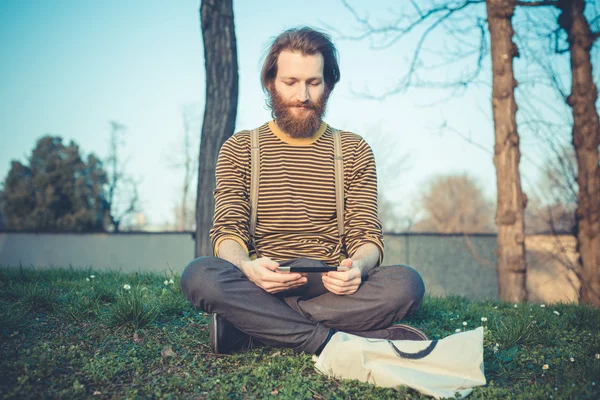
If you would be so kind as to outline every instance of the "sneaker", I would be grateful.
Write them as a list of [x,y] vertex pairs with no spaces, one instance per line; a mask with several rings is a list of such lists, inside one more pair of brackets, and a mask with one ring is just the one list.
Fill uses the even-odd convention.
[[218,354],[229,354],[235,352],[248,350],[253,346],[251,337],[245,333],[239,330],[232,324],[224,318],[215,313],[212,313],[209,325],[210,340],[213,353]]
[[346,331],[347,333],[366,338],[392,340],[407,340],[418,341],[429,340],[427,336],[421,331],[413,327],[401,324],[397,324],[384,329],[357,332],[353,331]]

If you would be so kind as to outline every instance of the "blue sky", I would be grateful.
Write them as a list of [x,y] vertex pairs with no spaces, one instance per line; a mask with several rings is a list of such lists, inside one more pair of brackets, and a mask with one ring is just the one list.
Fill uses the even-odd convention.
[[[0,178],[4,180],[13,159],[24,161],[41,135],[52,134],[77,142],[85,153],[93,152],[102,157],[108,153],[109,121],[114,119],[127,126],[125,154],[129,159],[128,170],[140,181],[140,197],[148,222],[157,225],[173,220],[173,206],[178,200],[183,172],[169,167],[169,160],[181,143],[182,127],[181,107],[195,104],[201,117],[204,103],[204,61],[197,0],[167,2],[155,0],[125,1],[107,0],[103,2],[13,0],[0,3],[0,74],[2,81],[0,96]],[[383,193],[397,203],[401,211],[408,212],[422,184],[427,178],[440,173],[467,172],[478,179],[489,196],[495,196],[495,172],[493,166],[493,124],[491,118],[489,68],[484,69],[480,83],[459,96],[436,90],[413,90],[378,101],[363,99],[350,89],[381,93],[393,87],[398,77],[405,72],[416,41],[415,36],[386,50],[372,50],[368,41],[341,40],[338,33],[332,32],[339,50],[342,79],[331,98],[326,119],[331,125],[360,134],[370,142],[376,154]],[[259,82],[260,59],[268,40],[285,29],[298,25],[332,26],[348,34],[357,33],[357,24],[351,15],[338,0],[294,2],[234,0],[240,83],[237,129],[253,128],[270,119]],[[524,138],[521,144],[526,157],[521,166],[525,185],[535,182],[543,154],[537,141]],[[376,20],[388,19],[393,1],[350,1],[362,15],[367,12]],[[468,136],[486,150],[470,144],[451,130],[439,130],[444,123]],[[394,161],[407,155],[409,160],[400,171]],[[431,38],[431,48],[447,39],[438,35]],[[442,79],[449,71],[442,69],[435,72]]]

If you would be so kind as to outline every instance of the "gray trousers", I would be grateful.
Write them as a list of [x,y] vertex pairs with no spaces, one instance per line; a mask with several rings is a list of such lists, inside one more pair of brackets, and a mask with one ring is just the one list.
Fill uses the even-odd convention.
[[[421,303],[425,289],[420,275],[412,267],[401,265],[374,268],[367,274],[358,290],[353,295],[337,295],[328,291],[323,285],[319,273],[308,274],[308,282],[303,287],[275,294],[270,294],[247,279],[243,273],[229,261],[215,257],[200,257],[191,262],[181,275],[181,285],[184,296],[196,307],[210,313],[216,313],[225,318],[240,330],[267,345],[292,348],[297,351],[315,353],[327,339],[331,329],[346,331],[362,331],[385,328],[416,311]],[[308,263],[321,263],[315,260],[304,259]]]

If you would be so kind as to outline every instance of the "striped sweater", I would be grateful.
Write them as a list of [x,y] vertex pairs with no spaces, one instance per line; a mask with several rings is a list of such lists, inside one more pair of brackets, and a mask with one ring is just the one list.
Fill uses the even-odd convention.
[[331,127],[324,123],[312,137],[299,139],[290,138],[272,121],[259,127],[260,171],[256,232],[253,243],[249,234],[250,202],[250,131],[238,132],[226,141],[220,151],[216,167],[215,210],[213,225],[210,233],[214,254],[218,254],[219,244],[226,239],[234,239],[253,257],[268,257],[277,262],[300,257],[307,257],[324,261],[329,265],[339,265],[340,260],[352,255],[362,245],[369,242],[375,244],[380,250],[379,264],[383,257],[383,234],[377,211],[377,182],[375,162],[371,148],[359,135],[346,132],[341,133],[344,170],[345,237],[341,245],[339,239],[336,212],[333,136]]

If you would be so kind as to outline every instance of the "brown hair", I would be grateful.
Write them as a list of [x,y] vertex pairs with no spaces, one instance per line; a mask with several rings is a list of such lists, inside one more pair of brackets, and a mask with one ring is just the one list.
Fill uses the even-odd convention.
[[284,50],[299,52],[304,55],[313,55],[318,53],[322,54],[324,61],[323,73],[326,90],[331,92],[336,84],[340,79],[340,74],[337,51],[328,34],[308,27],[299,27],[286,30],[273,40],[265,57],[261,74],[261,81],[263,89],[266,93],[269,93],[269,88],[277,74],[277,61],[280,53]]

